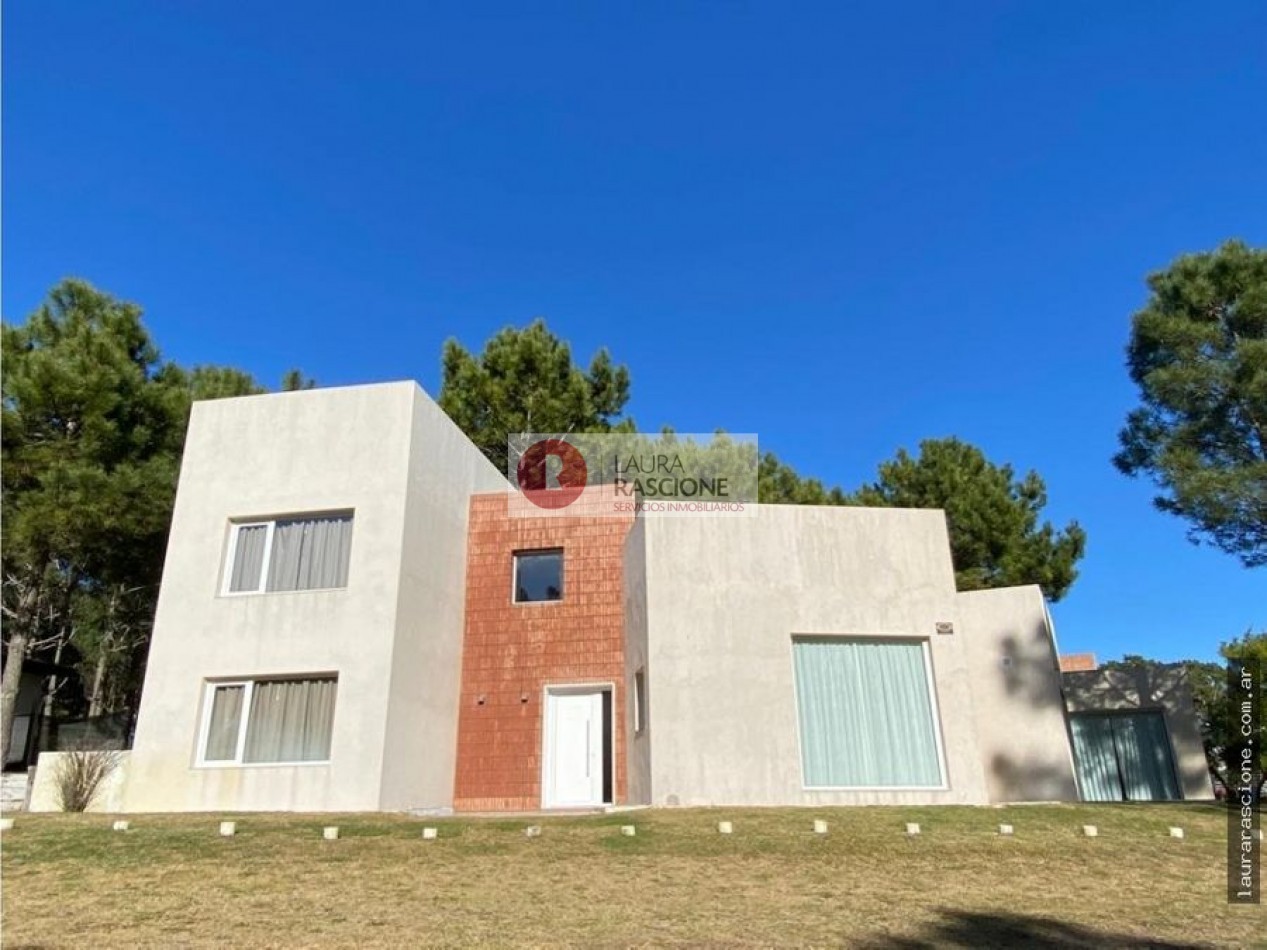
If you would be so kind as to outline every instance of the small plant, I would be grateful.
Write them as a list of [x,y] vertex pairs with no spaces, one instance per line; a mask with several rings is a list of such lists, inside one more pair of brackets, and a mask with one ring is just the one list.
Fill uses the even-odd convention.
[[63,810],[67,812],[83,812],[89,807],[106,778],[118,767],[121,757],[118,750],[77,749],[63,753],[56,766],[55,781]]

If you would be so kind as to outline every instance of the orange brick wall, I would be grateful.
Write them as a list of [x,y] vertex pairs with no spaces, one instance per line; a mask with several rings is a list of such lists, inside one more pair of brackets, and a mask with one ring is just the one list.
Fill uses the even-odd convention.
[[[543,687],[549,684],[613,683],[613,793],[617,803],[626,799],[624,634],[623,629],[623,545],[633,517],[584,517],[585,497],[569,507],[567,517],[509,517],[505,493],[472,496],[470,507],[465,626],[454,809],[465,811],[530,810],[540,808],[543,705]],[[525,604],[512,603],[513,553],[538,548],[564,549],[564,595],[561,601]]]
[[1059,664],[1061,672],[1072,672],[1093,671],[1098,669],[1098,665],[1096,655],[1092,653],[1083,653],[1081,654],[1067,654],[1059,656]]

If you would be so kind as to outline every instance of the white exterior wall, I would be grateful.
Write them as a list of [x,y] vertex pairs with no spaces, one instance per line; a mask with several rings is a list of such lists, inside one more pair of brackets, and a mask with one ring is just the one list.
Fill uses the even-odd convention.
[[[410,755],[406,732],[425,740],[454,729],[455,704],[445,724],[389,723],[389,715],[424,717],[444,708],[459,665],[451,661],[462,634],[461,608],[442,596],[437,610],[418,610],[416,595],[402,591],[402,578],[415,585],[441,554],[460,566],[437,579],[460,586],[465,540],[465,505],[452,505],[450,497],[488,486],[495,473],[470,444],[451,439],[452,426],[412,382],[216,400],[195,404],[187,438],[124,804],[127,811],[246,810],[369,810],[412,803],[445,806],[454,766],[451,740],[399,767],[388,756]],[[196,760],[206,681],[210,678],[253,678],[318,673],[338,673],[330,763],[199,767]],[[225,596],[220,593],[230,521],[341,509],[355,511],[346,589]],[[429,440],[450,455],[443,467],[423,462]],[[396,649],[418,679],[393,679]],[[409,622],[397,624],[400,609],[410,610]]]
[[[921,803],[984,803],[988,798],[973,715],[971,665],[957,615],[957,601],[944,516],[940,511],[763,505],[754,518],[645,518],[649,711],[654,744],[650,760],[650,802],[658,806]],[[792,651],[794,634],[928,639],[948,788],[944,790],[806,790],[802,784]],[[937,635],[936,623],[955,622],[955,634]]]
[[959,593],[958,597],[963,639],[968,649],[972,675],[974,708],[980,748],[990,796],[992,802],[1042,801],[1077,801],[1078,795],[1062,694],[1058,657],[1041,589],[1037,585]]
[[472,492],[506,490],[506,480],[433,401],[415,386],[408,489],[401,534],[401,577],[397,597],[397,623],[392,654],[381,807],[386,810],[444,810],[452,807],[456,762],[457,732],[465,608],[469,500]]
[[[634,523],[626,540],[624,558],[624,606],[625,684],[626,745],[627,803],[635,805],[653,804],[651,784],[651,681],[648,674],[647,557],[645,519],[638,518]],[[635,674],[640,670],[644,671],[645,706],[642,711],[643,731],[635,732]]]

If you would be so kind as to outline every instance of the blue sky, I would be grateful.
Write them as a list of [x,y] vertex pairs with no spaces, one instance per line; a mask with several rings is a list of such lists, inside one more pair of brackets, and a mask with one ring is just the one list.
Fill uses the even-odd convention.
[[1134,393],[1122,363],[1130,316],[1145,300],[1144,276],[1181,254],[1236,237],[1267,246],[1267,6],[1153,2],[776,4],[191,3],[47,0],[4,4],[3,317],[21,321],[57,279],[74,274],[140,304],[166,357],[241,366],[272,384],[293,366],[329,385],[414,377],[435,393],[442,340],[453,335],[475,348],[500,327],[543,315],[583,359],[605,344],[634,374],[630,411],[643,427],[752,432],[803,473],[854,488],[899,447],[952,433],[1047,479],[1052,520],[1079,519],[1090,535],[1080,581],[1054,611],[1062,650],[1211,657],[1219,641],[1267,623],[1267,573],[1184,541],[1184,523],[1152,510],[1148,486],[1122,478],[1108,462]]

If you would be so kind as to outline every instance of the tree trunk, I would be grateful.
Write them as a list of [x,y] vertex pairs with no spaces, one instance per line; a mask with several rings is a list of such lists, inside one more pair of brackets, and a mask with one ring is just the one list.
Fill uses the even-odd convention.
[[13,727],[13,722],[30,635],[28,630],[20,628],[9,635],[8,650],[0,683],[0,767],[8,763]]
[[104,707],[103,701],[106,669],[107,665],[108,655],[106,648],[109,644],[103,644],[95,665],[91,690],[90,700],[87,715],[91,719],[101,715]]

